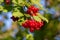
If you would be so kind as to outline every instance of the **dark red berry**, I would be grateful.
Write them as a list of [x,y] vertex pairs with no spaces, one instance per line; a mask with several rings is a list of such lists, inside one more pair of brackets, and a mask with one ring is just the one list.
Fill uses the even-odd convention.
[[10,18],[14,21],[16,21],[15,17],[13,16]]
[[19,18],[18,17],[14,18],[16,19],[17,22]]
[[17,17],[12,16],[11,19],[14,21],[18,21],[19,18]]

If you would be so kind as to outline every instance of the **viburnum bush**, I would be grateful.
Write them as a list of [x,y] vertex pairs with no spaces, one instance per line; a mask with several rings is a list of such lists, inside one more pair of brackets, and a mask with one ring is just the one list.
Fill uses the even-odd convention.
[[29,27],[30,32],[33,32],[35,30],[40,30],[43,25],[44,25],[44,21],[46,21],[48,24],[48,20],[38,12],[41,10],[44,10],[42,6],[39,2],[41,1],[39,0],[0,0],[0,5],[1,3],[0,8],[0,12],[6,12],[4,13],[11,11],[12,11],[12,15],[11,20],[12,18],[13,22],[19,22],[17,23],[21,25],[19,26],[21,26],[28,29]]

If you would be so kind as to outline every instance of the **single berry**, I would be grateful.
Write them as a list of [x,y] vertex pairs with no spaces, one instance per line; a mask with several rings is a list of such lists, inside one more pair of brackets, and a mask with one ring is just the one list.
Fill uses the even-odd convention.
[[18,17],[15,18],[17,22],[19,19]]
[[10,0],[7,0],[5,1],[8,6],[10,4]]
[[34,32],[34,28],[30,28],[30,32]]
[[28,28],[28,27],[27,23],[23,23],[22,25],[24,28]]
[[14,21],[16,21],[15,17],[13,16],[10,18]]

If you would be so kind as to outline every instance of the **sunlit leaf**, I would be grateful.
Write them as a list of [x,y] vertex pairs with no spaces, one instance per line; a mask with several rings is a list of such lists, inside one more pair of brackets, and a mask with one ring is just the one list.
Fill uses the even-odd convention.
[[30,17],[30,15],[25,13],[24,15],[27,17]]
[[25,22],[24,18],[22,18],[18,20],[18,24],[21,25],[22,25],[23,22]]
[[33,16],[34,20],[38,21],[42,21],[41,20],[38,16]]
[[0,6],[0,11],[3,11],[3,6]]
[[34,40],[33,35],[31,34],[27,34],[26,39],[27,40]]
[[4,3],[4,0],[0,0],[0,5],[3,1]]
[[5,0],[0,0],[0,2],[3,2]]
[[27,0],[13,0],[12,2],[15,4],[22,4]]
[[3,12],[6,13],[9,11],[5,9],[4,10],[3,8]]
[[48,23],[48,19],[47,19],[39,13],[36,14],[40,17],[40,18]]
[[44,8],[43,7],[40,3],[40,0],[33,0],[35,1],[31,0],[30,0],[32,4],[35,4],[40,7],[40,10]]
[[12,15],[16,17],[20,17],[24,15],[20,12],[13,12],[13,14]]
[[16,0],[12,0],[13,3],[17,3]]

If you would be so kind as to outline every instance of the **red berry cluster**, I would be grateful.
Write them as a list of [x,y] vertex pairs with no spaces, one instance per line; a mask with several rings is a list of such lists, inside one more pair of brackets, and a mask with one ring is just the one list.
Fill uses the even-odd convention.
[[12,16],[11,19],[14,21],[18,21],[19,18],[17,17]]
[[10,4],[10,0],[5,0],[6,4],[9,5]]
[[38,22],[34,20],[27,20],[26,22],[22,23],[22,26],[25,28],[30,28],[30,32],[33,32],[35,30],[41,30],[39,29],[43,26],[43,22],[41,21],[42,22]]
[[29,6],[31,7],[28,7],[27,13],[33,16],[37,14],[35,13],[37,13],[39,9],[33,6]]

